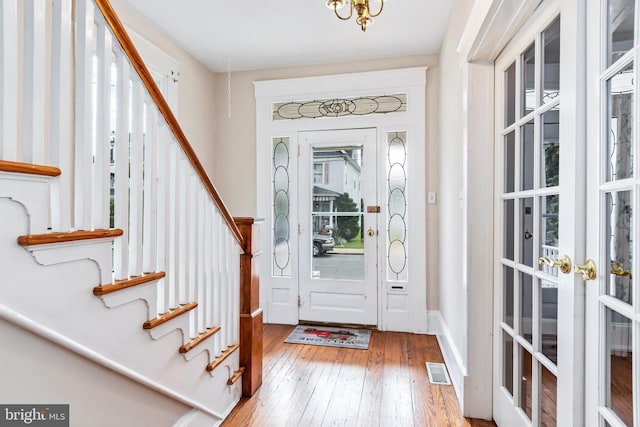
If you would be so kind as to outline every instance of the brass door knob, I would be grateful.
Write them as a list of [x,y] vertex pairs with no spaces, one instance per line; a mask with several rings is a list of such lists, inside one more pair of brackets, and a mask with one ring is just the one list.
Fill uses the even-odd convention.
[[595,262],[591,259],[588,259],[584,265],[580,265],[576,264],[574,268],[575,273],[582,274],[584,280],[586,281],[595,279],[597,275],[596,266]]
[[632,279],[632,272],[629,270],[624,270],[623,266],[620,262],[613,260],[611,262],[611,274],[622,277],[627,276],[631,279]]
[[367,232],[368,235],[371,236],[375,236],[376,232],[375,230],[374,230],[370,227]]
[[571,272],[571,264],[572,264],[570,259],[567,255],[563,255],[557,260],[553,260],[547,257],[539,257],[539,264],[541,265],[545,264],[550,266],[559,268],[561,272],[566,274]]

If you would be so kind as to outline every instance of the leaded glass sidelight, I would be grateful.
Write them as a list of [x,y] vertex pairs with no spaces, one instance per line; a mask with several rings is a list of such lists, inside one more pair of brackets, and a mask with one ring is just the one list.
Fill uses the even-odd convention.
[[406,161],[407,157],[406,142],[407,132],[392,132],[387,134],[387,209],[388,213],[387,222],[387,235],[388,239],[387,256],[387,277],[389,281],[404,282],[408,281],[407,254],[407,180]]
[[273,264],[273,275],[277,277],[289,277],[291,273],[290,228],[290,172],[289,168],[290,164],[289,138],[284,137],[282,138],[274,138],[272,141],[273,146],[272,157],[273,168],[272,173],[273,195],[273,221],[272,225],[273,235],[273,252],[272,256]]

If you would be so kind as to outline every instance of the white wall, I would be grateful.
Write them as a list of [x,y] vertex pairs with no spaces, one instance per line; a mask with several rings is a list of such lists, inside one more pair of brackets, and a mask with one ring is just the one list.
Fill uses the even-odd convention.
[[439,308],[444,321],[450,332],[455,346],[460,355],[464,354],[466,345],[465,332],[466,315],[461,308],[461,302],[465,300],[463,284],[463,273],[462,269],[463,251],[463,128],[462,123],[464,115],[463,100],[463,77],[462,68],[463,60],[456,51],[462,33],[473,2],[472,0],[463,0],[454,3],[446,33],[440,53],[441,92],[440,103],[440,136],[439,141],[440,157],[440,194],[439,201],[440,233],[439,250],[440,254],[439,273]]
[[[262,70],[231,73],[231,118],[228,117],[228,77],[226,73],[216,74],[216,135],[215,142],[217,155],[213,180],[233,215],[240,216],[255,216],[257,211],[256,202],[256,107],[253,82],[256,81],[350,73],[420,66],[428,66],[426,95],[426,166],[426,186],[428,190],[438,191],[439,170],[438,153],[438,116],[439,80],[440,76],[437,55],[426,55],[391,59]],[[434,284],[428,291],[427,299],[431,310],[436,307],[438,298],[437,291],[438,243],[438,212],[437,205],[427,205],[427,236],[426,240],[428,259],[428,283]]]
[[148,426],[172,426],[176,420],[191,408],[143,386],[52,343],[34,335],[4,320],[0,320],[0,340],[4,343],[0,352],[0,377],[4,386],[0,387],[0,401],[4,404],[70,404],[70,425],[75,426],[110,427],[115,426],[129,427]]
[[210,177],[213,175],[216,155],[214,143],[215,125],[214,116],[216,95],[214,81],[214,74],[201,63],[188,54],[159,29],[131,9],[120,0],[111,0],[112,4],[121,21],[127,26],[145,38],[180,63],[180,75],[178,85],[178,120],[181,127]]

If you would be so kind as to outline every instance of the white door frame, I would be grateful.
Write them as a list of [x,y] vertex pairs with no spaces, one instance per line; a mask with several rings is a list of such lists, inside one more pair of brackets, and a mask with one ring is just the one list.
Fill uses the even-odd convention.
[[[273,272],[273,170],[272,151],[274,138],[285,138],[288,145],[289,181],[298,174],[298,132],[305,131],[361,128],[368,127],[377,129],[379,168],[384,168],[385,151],[389,132],[407,131],[407,195],[408,212],[407,221],[408,236],[406,249],[407,257],[408,280],[399,284],[387,279],[387,251],[381,239],[378,264],[378,328],[382,330],[427,333],[426,232],[426,209],[425,172],[426,158],[425,123],[426,117],[425,106],[426,66],[395,70],[255,82],[257,135],[256,143],[257,191],[257,215],[265,219],[262,242],[261,275],[261,305],[265,311],[265,323],[298,324],[298,266],[294,261],[285,273],[277,277]],[[325,117],[315,119],[273,120],[273,104],[285,102],[352,98],[389,95],[407,93],[407,111],[357,116]],[[289,227],[288,250],[292,261],[300,249],[298,243],[297,193],[289,190],[287,199],[290,207],[287,220]],[[380,172],[379,188],[385,188],[386,175]],[[383,194],[379,199],[383,215],[385,207]],[[380,226],[380,232],[386,232],[386,227]],[[417,239],[412,236],[426,236]]]
[[[498,0],[478,1],[473,6],[458,47],[464,73],[465,95],[467,102],[464,135],[468,152],[471,146],[493,154],[494,146],[493,130],[487,130],[483,124],[493,121],[494,97],[483,97],[483,92],[479,88],[493,87],[493,63],[507,44],[518,32],[540,4],[542,0],[516,0],[508,2]],[[585,129],[584,94],[580,92],[585,86],[585,26],[586,5],[578,0],[559,0],[560,11],[563,16],[563,30],[576,36],[562,38],[563,48],[568,56],[562,58],[574,65],[562,70],[561,81],[565,82],[563,89],[563,104],[570,104],[561,119],[565,125],[561,138],[584,142]],[[493,312],[469,309],[466,324],[466,354],[462,355],[466,372],[462,390],[458,393],[465,416],[490,417],[492,413],[491,394],[489,390],[492,379],[486,377],[486,370],[483,365],[493,360],[491,344],[475,338],[490,333],[482,325],[493,324]],[[583,343],[579,339],[573,343],[572,350],[563,357],[574,358],[573,370],[570,374],[571,393],[558,392],[558,404],[570,409],[558,419],[558,425],[582,425],[584,413],[582,371]],[[493,188],[493,176],[488,178],[478,172],[478,168],[468,165],[466,169],[468,188],[464,191],[469,199],[464,215],[470,219],[465,224],[468,237],[477,229],[493,229],[493,218],[479,217],[474,219],[471,213],[481,206],[481,198],[472,199],[476,193],[486,194],[485,188]],[[573,298],[574,303],[564,315],[575,329],[583,316],[584,295],[580,286],[565,286],[560,291],[564,298]],[[492,263],[488,270],[467,256],[464,269],[465,281],[472,284],[478,277],[491,280],[495,267]],[[575,249],[574,256],[582,263],[584,256],[584,239],[581,233],[573,234],[565,238]],[[492,307],[493,302],[492,289],[479,285],[474,304]],[[576,167],[564,170],[564,174],[584,174],[584,152],[573,151],[565,154],[574,158]],[[576,200],[566,200],[577,207],[584,206],[584,194],[580,191],[572,195]],[[479,246],[472,239],[466,238],[465,246]],[[493,253],[493,246],[486,244],[485,252]],[[583,215],[576,220],[584,225]],[[493,165],[487,159],[485,165]]]

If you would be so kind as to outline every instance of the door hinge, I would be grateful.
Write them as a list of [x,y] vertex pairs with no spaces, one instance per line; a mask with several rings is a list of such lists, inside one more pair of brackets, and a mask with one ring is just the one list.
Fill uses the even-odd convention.
[[298,234],[301,235],[302,233],[302,228],[301,224],[298,224],[297,226],[298,230]]
[[301,296],[298,296],[298,307],[302,307],[303,303],[302,302]]

